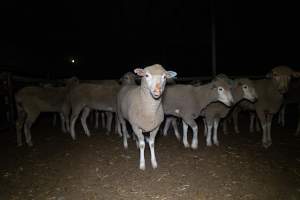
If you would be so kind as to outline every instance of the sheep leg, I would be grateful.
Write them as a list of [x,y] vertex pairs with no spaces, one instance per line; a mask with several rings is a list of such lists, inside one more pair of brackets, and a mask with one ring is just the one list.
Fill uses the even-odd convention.
[[76,140],[75,125],[77,119],[81,110],[82,110],[82,107],[75,107],[74,109],[73,107],[71,118],[71,127],[70,125],[71,136],[73,140]]
[[103,112],[101,112],[101,122],[103,129],[105,126],[105,113]]
[[65,125],[67,132],[70,132],[70,117],[69,119],[70,113],[70,109],[69,105],[64,105],[62,111],[65,121]]
[[56,112],[55,114],[54,112],[52,124],[54,128],[56,126],[57,116]]
[[299,103],[297,107],[298,109],[298,120],[297,127],[296,131],[294,135],[297,136],[299,136],[300,130],[300,105]]
[[95,111],[95,123],[94,128],[97,129],[99,128],[99,112],[97,111]]
[[26,139],[26,142],[30,147],[33,146],[32,140],[31,137],[31,129],[32,125],[35,121],[40,113],[38,112],[30,112],[32,113],[28,114],[27,119],[25,121],[24,127],[24,131]]
[[178,140],[179,142],[181,138],[178,128],[177,121],[177,119],[176,118],[173,118],[172,123],[173,128],[175,135]]
[[[145,147],[145,142],[143,133],[141,129],[136,126],[132,126],[134,132],[138,139],[139,146],[140,152],[140,160],[139,167],[141,170],[145,170],[145,159],[144,155]],[[154,142],[153,145],[154,147]],[[125,137],[126,139],[126,136]]]
[[272,142],[271,133],[271,128],[273,116],[273,114],[269,114],[268,116],[267,114],[267,139],[268,147],[271,146]]
[[261,131],[260,124],[258,117],[256,117],[256,124],[255,122],[256,126],[256,132],[260,132]]
[[106,135],[109,135],[111,131],[112,124],[113,114],[112,112],[105,112],[107,117],[107,122],[106,126],[107,132],[106,130]]
[[149,142],[149,146],[151,154],[151,162],[153,169],[156,169],[157,167],[157,163],[155,153],[155,138],[159,129],[159,127],[157,127],[157,128],[150,132]]
[[87,118],[90,112],[90,108],[86,107],[85,107],[82,113],[81,118],[81,123],[83,127],[85,133],[89,138],[90,136],[90,132],[87,126],[86,121]]
[[125,149],[129,148],[128,147],[127,137],[128,133],[126,125],[126,121],[122,118],[119,116],[118,117],[120,124],[120,130],[122,127],[123,137],[123,144]]
[[208,119],[206,119],[207,129],[206,144],[208,146],[212,146],[211,138],[212,132],[213,123],[212,120]]
[[298,121],[297,128],[295,134],[295,136],[299,136],[300,130],[300,119],[298,116]]
[[227,122],[228,124],[227,118],[223,120],[223,125],[222,123],[223,127],[223,132],[226,136],[228,133],[228,126]]
[[207,137],[207,122],[205,117],[203,117],[204,131],[204,137]]
[[254,126],[255,114],[251,113],[250,116],[250,121],[249,132],[252,133],[254,132]]
[[219,146],[218,135],[217,136],[218,132],[218,128],[220,119],[218,118],[216,118],[215,117],[213,126],[214,130],[213,141],[216,146]]
[[61,121],[61,128],[62,132],[66,133],[67,132],[66,127],[66,121],[63,113],[59,113]]
[[185,148],[189,148],[190,146],[187,139],[188,126],[186,122],[183,120],[182,119],[183,129],[183,143],[185,147]]
[[165,121],[165,123],[163,131],[163,136],[167,136],[167,133],[170,126],[170,124],[173,118],[171,117],[167,117]]
[[232,113],[233,115],[233,120],[235,133],[240,133],[238,126],[238,116],[239,112],[240,111],[236,110]]
[[183,118],[183,122],[184,120],[186,124],[192,128],[193,134],[192,142],[191,147],[193,149],[197,149],[198,147],[198,126],[194,119],[188,118]]
[[286,107],[287,106],[283,105],[278,114],[278,124],[282,126],[283,128],[285,125],[285,109]]
[[267,121],[265,113],[262,111],[257,111],[257,115],[261,123],[263,131],[262,142],[263,147],[267,148],[269,147],[268,143],[267,128]]
[[16,122],[16,126],[17,138],[17,144],[18,146],[22,146],[22,132],[24,125],[24,123],[26,119],[26,113],[24,111],[20,111],[18,107],[17,110],[18,108],[18,118]]

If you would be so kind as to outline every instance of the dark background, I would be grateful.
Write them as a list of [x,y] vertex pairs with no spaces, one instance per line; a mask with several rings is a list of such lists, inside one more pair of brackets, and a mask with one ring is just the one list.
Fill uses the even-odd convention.
[[[36,2],[26,1],[18,2],[10,1],[1,5],[1,27],[0,63],[2,71],[8,70],[19,74],[35,76],[45,76],[52,78],[76,75],[80,78],[100,79],[105,78],[118,78],[124,73],[136,67],[142,67],[156,63],[161,63],[168,69],[176,70],[180,77],[211,75],[211,24],[212,4],[210,0],[196,1],[170,0],[157,1],[151,0],[120,0],[107,2],[69,1],[44,1]],[[288,1],[266,3],[251,1],[242,1],[234,0],[220,1],[214,0],[214,9],[216,25],[217,63],[217,73],[225,73],[229,75],[264,75],[273,65],[284,64],[289,65],[295,69],[299,68],[299,55],[300,39],[299,22],[300,16],[298,6]],[[76,58],[76,63],[71,65],[70,58]]]

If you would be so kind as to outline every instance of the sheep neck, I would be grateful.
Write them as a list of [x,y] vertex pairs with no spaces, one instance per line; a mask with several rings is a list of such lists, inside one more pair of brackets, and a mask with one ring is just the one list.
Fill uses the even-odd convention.
[[153,114],[157,113],[157,112],[161,107],[161,97],[157,99],[154,99],[151,94],[148,88],[145,83],[142,82],[140,89],[140,98],[143,105],[144,105],[141,111],[148,115],[149,114]]
[[217,101],[217,99],[214,99],[212,96],[211,92],[212,84],[210,83],[202,85],[201,85],[194,88],[195,93],[194,93],[196,98],[199,103],[200,107],[201,110],[207,106],[207,105],[213,101]]

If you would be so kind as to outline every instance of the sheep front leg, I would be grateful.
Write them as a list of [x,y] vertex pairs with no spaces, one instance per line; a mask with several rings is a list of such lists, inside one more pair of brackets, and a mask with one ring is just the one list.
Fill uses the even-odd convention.
[[155,129],[151,132],[150,131],[149,146],[151,154],[151,162],[153,169],[156,169],[157,167],[157,163],[155,153],[155,149],[154,151],[155,145],[155,138],[159,129],[159,127],[158,127]]
[[214,130],[213,141],[216,146],[219,146],[218,135],[217,136],[218,132],[218,127],[220,119],[219,118],[215,118],[214,121]]
[[182,119],[183,129],[183,143],[185,147],[185,148],[189,148],[190,147],[187,139],[188,126],[186,122],[183,120]]
[[[136,126],[132,126],[132,128],[134,132],[138,139],[139,146],[140,152],[140,160],[139,167],[141,170],[145,170],[145,160],[144,156],[145,144],[144,136],[142,130]],[[125,138],[127,138],[126,135]]]
[[207,122],[205,117],[203,117],[204,131],[204,137],[207,137],[207,130],[208,132],[207,126]]
[[233,112],[233,120],[235,133],[240,133],[238,126],[238,116],[239,110],[238,112],[237,110]]
[[208,146],[212,146],[211,138],[212,132],[213,123],[212,120],[207,120],[206,118],[207,129],[206,144]]
[[94,128],[97,129],[99,128],[99,111],[95,111],[95,121]]
[[265,114],[263,111],[257,111],[257,115],[261,123],[263,131],[262,142],[263,147],[267,148],[269,147],[268,142],[267,133],[268,135],[267,130],[267,122]]

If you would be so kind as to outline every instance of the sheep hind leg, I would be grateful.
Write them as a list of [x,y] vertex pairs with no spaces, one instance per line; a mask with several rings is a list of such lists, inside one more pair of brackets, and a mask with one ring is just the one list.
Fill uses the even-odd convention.
[[90,136],[90,132],[87,126],[86,120],[90,112],[90,108],[86,107],[85,107],[82,113],[81,118],[81,123],[85,133],[89,138]]
[[32,125],[35,121],[39,115],[41,113],[37,112],[32,112],[34,113],[30,113],[27,117],[24,124],[24,131],[26,139],[26,142],[30,147],[33,146],[31,133],[31,129]]
[[274,114],[268,114],[267,117],[267,142],[269,148],[272,144],[271,131],[271,130],[273,115]]
[[165,124],[163,130],[163,136],[167,136],[168,130],[170,126],[171,120],[172,122],[172,117],[166,117]]
[[22,146],[22,133],[24,125],[26,118],[26,113],[22,111],[23,112],[19,112],[18,110],[18,118],[16,122],[16,126],[17,140],[17,146]]
[[218,128],[220,120],[219,118],[216,118],[215,117],[213,126],[214,130],[213,139],[213,143],[217,146],[219,146],[218,135]]
[[105,112],[105,113],[107,117],[106,131],[106,135],[109,135],[111,131],[112,124],[113,114],[112,112]]

